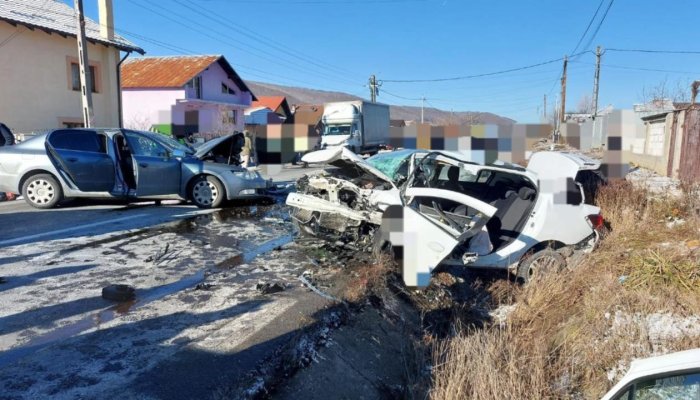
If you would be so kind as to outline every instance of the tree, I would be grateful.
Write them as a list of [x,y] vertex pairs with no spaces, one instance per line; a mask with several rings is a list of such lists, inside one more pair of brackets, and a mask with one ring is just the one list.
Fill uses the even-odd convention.
[[580,99],[577,106],[575,113],[588,114],[593,114],[595,110],[595,106],[592,99],[588,94],[584,94]]
[[640,95],[640,100],[645,104],[657,104],[661,106],[665,101],[678,102],[690,102],[690,88],[691,84],[690,80],[684,80],[680,79],[673,83],[669,83],[668,78],[664,78],[661,82],[653,86],[644,86]]

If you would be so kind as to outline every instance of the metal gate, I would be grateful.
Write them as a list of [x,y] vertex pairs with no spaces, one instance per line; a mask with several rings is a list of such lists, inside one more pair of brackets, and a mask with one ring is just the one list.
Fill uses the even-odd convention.
[[695,183],[700,183],[700,106],[694,105],[689,108],[686,112],[684,123],[682,130],[682,148],[679,166],[679,178],[682,182]]

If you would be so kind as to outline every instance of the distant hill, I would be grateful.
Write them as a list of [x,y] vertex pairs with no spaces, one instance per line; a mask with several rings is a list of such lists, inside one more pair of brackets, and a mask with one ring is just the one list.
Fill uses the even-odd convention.
[[[327,91],[296,87],[285,86],[253,81],[245,81],[250,89],[258,96],[286,96],[290,107],[296,104],[319,104],[336,101],[361,100],[361,98],[347,93]],[[453,112],[441,110],[427,106],[424,110],[424,122],[436,125],[459,124],[466,123],[497,124],[505,125],[514,124],[514,120],[487,112],[467,111]],[[421,107],[390,105],[390,114],[392,119],[398,119],[420,121]]]

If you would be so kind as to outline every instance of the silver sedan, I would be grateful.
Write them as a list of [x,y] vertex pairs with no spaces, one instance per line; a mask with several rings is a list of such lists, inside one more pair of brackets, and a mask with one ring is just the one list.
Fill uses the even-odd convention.
[[58,129],[37,136],[17,145],[0,148],[0,192],[21,193],[28,204],[37,208],[52,208],[65,199],[76,198],[170,199],[190,200],[200,208],[218,207],[226,199],[240,198],[258,194],[271,185],[258,172],[239,166],[240,144],[236,143],[236,135],[223,136],[205,143],[195,151],[162,134],[121,129]]

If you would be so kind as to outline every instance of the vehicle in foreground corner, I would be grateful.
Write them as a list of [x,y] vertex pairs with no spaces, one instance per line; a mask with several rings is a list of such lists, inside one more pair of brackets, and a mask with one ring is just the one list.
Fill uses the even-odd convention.
[[[413,245],[403,248],[403,260],[412,259],[427,275],[439,265],[453,265],[480,268],[512,269],[525,282],[541,271],[560,269],[565,265],[565,256],[576,250],[591,250],[600,238],[597,231],[604,223],[599,208],[587,203],[581,180],[600,167],[600,162],[581,155],[557,152],[540,152],[532,155],[527,169],[508,163],[481,164],[473,162],[467,154],[444,151],[417,153],[405,159],[406,172],[393,178],[372,165],[371,159],[364,160],[345,149],[333,151],[309,153],[305,158],[307,162],[324,162],[336,167],[317,175],[305,176],[299,180],[296,194],[290,194],[286,203],[293,208],[292,216],[306,232],[332,240],[344,240],[349,242],[375,233],[382,222],[382,213],[391,205],[402,207],[404,223],[409,220],[414,229]],[[487,250],[474,251],[474,240],[485,240],[482,230],[488,235]],[[377,245],[383,248],[398,245],[381,239]]]
[[603,396],[602,400],[659,400],[663,399],[674,400],[678,399],[691,400],[700,400],[700,349],[694,349],[653,357],[633,361],[628,372],[610,391]]
[[219,207],[224,200],[255,195],[269,186],[269,182],[262,178],[258,172],[240,167],[235,135],[222,136],[205,143],[195,151],[164,135],[124,129],[98,128],[59,129],[44,133],[15,146],[0,148],[0,191],[20,192],[29,205],[38,208],[53,208],[65,199],[80,198],[167,199],[190,200],[200,208]]

